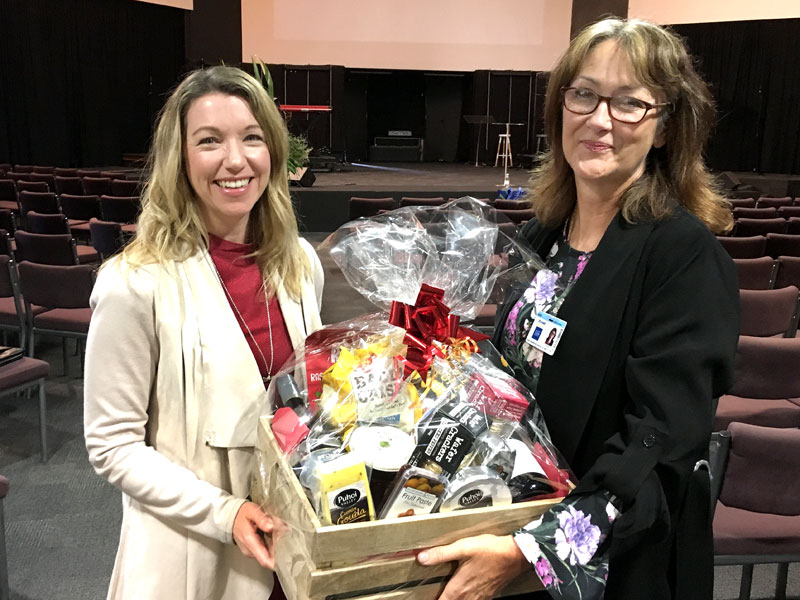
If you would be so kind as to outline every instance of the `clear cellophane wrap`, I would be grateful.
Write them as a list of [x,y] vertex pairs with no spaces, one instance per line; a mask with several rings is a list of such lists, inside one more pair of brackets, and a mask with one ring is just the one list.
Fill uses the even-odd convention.
[[[329,252],[351,286],[383,311],[325,327],[311,334],[275,376],[267,391],[274,410],[270,438],[283,455],[279,461],[261,446],[257,450],[257,469],[266,513],[280,516],[275,542],[282,536],[293,537],[291,572],[298,578],[315,559],[313,550],[303,544],[304,529],[371,522],[388,523],[478,508],[509,506],[528,501],[564,498],[577,481],[553,445],[531,392],[515,380],[504,361],[485,336],[461,324],[474,318],[486,302],[499,303],[510,289],[549,276],[540,258],[515,242],[515,228],[493,222],[488,205],[468,197],[437,207],[407,207],[345,224],[322,244],[317,252]],[[462,523],[454,539],[491,530],[492,510],[473,525]],[[384,547],[364,531],[363,556],[380,554]],[[292,471],[300,487],[277,484],[277,468]],[[308,507],[291,506],[307,500]]]

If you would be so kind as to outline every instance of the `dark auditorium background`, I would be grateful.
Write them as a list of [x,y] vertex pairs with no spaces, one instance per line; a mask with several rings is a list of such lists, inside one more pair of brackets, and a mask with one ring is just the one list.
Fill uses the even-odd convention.
[[[204,64],[249,64],[250,56],[243,56],[243,31],[270,31],[270,23],[249,23],[247,11],[282,3],[251,0],[194,0],[193,10],[131,0],[0,0],[0,162],[73,166],[120,164],[124,153],[145,153],[155,116],[167,92],[186,71]],[[525,132],[513,130],[513,153],[533,153],[541,125],[541,100],[547,80],[547,66],[527,69],[481,68],[471,70],[372,68],[351,64],[299,64],[278,62],[262,57],[271,67],[279,100],[288,104],[328,104],[334,107],[330,119],[319,119],[308,131],[312,147],[326,149],[344,161],[366,160],[370,140],[400,123],[425,140],[425,161],[468,162],[476,147],[474,131],[461,117],[487,111],[502,120],[525,123]],[[677,23],[674,28],[686,38],[706,77],[712,82],[721,115],[707,152],[710,164],[715,170],[791,174],[800,172],[800,60],[800,18],[778,18],[719,21],[738,2],[716,2],[704,10],[721,14],[711,22]],[[646,14],[665,10],[642,0],[574,1],[569,15],[571,32],[604,14]],[[524,43],[503,38],[503,24],[511,17],[503,11],[520,3],[499,3],[494,9],[497,19],[486,24],[486,38],[474,42],[495,52],[505,44],[516,65],[525,64]],[[792,17],[791,1],[759,3],[778,6],[771,11]],[[315,18],[311,2],[312,9],[293,24],[300,31]],[[481,160],[490,161],[496,148],[481,144]],[[162,0],[162,4],[192,5],[191,0]],[[559,23],[530,23],[544,31]],[[345,12],[358,4],[352,1],[340,3]],[[542,15],[546,20],[553,11],[545,6]],[[564,48],[569,33],[562,27]],[[680,14],[680,1],[670,9]]]

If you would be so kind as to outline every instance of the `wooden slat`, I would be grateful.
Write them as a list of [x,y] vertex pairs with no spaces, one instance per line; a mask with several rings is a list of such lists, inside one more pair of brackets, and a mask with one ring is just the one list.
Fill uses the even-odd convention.
[[434,566],[426,567],[419,564],[413,556],[400,558],[380,560],[372,562],[367,562],[356,565],[315,571],[312,575],[312,582],[310,588],[310,597],[315,597],[327,594],[338,594],[355,590],[366,590],[390,586],[398,586],[404,583],[451,576],[457,565],[453,562]]
[[[333,569],[320,570],[313,572],[309,595],[313,598],[321,597],[359,590],[368,590],[385,587],[398,586],[411,582],[430,580],[442,578],[447,579],[453,574],[457,566],[456,561],[434,566],[423,566],[418,563],[413,555],[400,558],[383,560]],[[541,589],[541,585],[534,573],[531,571],[517,578],[503,591],[503,595],[521,594]]]
[[[444,588],[444,582],[435,584],[423,585],[392,592],[386,592],[356,597],[352,600],[436,600],[439,596]],[[326,596],[320,596],[311,600],[324,600]]]

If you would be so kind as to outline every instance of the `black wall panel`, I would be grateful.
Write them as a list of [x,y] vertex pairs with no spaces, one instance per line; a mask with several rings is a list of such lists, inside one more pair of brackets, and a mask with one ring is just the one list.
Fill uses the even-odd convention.
[[454,162],[457,158],[459,134],[462,122],[463,88],[463,74],[442,74],[426,73],[425,78],[425,130],[424,161]]
[[119,165],[123,153],[147,151],[155,114],[184,70],[184,10],[128,0],[60,0],[28,0],[24,1],[0,0],[0,162],[71,166]]
[[340,114],[344,113],[344,159],[349,162],[361,162],[367,160],[370,142],[367,125],[368,109],[368,73],[356,71],[346,71],[344,78],[343,94],[344,106],[338,109]]
[[241,2],[228,0],[198,0],[193,3],[193,10],[185,12],[185,52],[187,60],[192,64],[216,65],[223,63],[237,66],[241,63],[242,55]]
[[675,26],[675,30],[686,38],[691,53],[698,58],[700,70],[711,85],[718,109],[718,120],[708,147],[708,162],[713,169],[722,170],[800,174],[800,64],[800,19],[770,20],[696,24]]

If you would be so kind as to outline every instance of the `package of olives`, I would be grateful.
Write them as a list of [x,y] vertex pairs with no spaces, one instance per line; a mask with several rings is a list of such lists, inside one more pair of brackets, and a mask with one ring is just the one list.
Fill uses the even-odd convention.
[[380,514],[379,519],[425,515],[435,512],[447,488],[447,481],[445,477],[419,467],[405,465],[399,472],[392,488],[385,502]]

